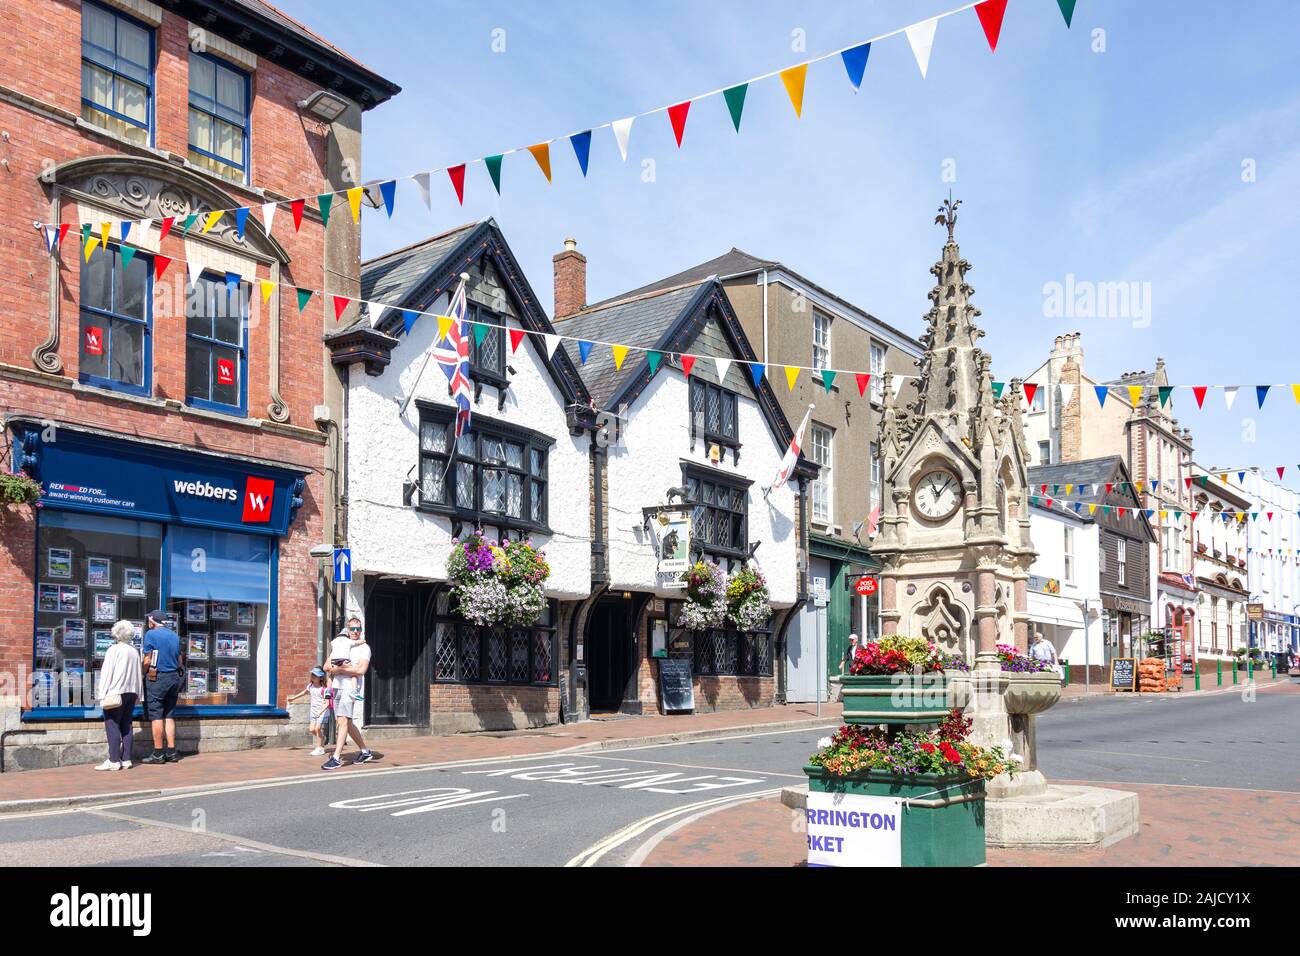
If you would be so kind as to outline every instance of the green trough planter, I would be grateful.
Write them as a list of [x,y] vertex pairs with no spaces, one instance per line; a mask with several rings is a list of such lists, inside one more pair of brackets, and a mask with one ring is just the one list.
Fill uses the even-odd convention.
[[833,775],[814,765],[806,765],[803,770],[808,777],[810,792],[899,798],[911,801],[902,807],[901,830],[901,862],[903,867],[957,867],[976,866],[985,864],[985,780],[978,778],[964,778],[951,775],[917,775],[899,776],[880,771],[869,771],[845,777]]
[[920,675],[845,675],[840,679],[843,690],[843,720],[850,724],[911,724],[938,723],[944,719],[954,705],[951,675],[942,672]]

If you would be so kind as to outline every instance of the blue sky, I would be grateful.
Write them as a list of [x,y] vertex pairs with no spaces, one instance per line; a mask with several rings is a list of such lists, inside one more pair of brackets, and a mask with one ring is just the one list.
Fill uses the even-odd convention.
[[[506,157],[500,199],[481,164],[469,168],[463,209],[442,174],[435,174],[431,214],[404,183],[392,222],[369,211],[364,239],[367,257],[485,215],[496,217],[544,304],[551,303],[551,257],[571,234],[588,258],[588,300],[594,302],[737,248],[787,264],[900,329],[919,335],[944,232],[931,221],[949,187],[964,201],[957,229],[998,379],[1027,374],[1043,360],[1059,332],[1082,331],[1087,373],[1103,380],[1165,360],[1174,384],[1239,384],[1244,387],[1230,413],[1216,392],[1199,412],[1189,391],[1175,391],[1176,413],[1194,432],[1197,461],[1213,467],[1288,466],[1287,483],[1300,487],[1300,409],[1287,389],[1275,389],[1258,411],[1254,384],[1300,382],[1294,350],[1300,225],[1300,14],[1282,1],[1235,4],[1080,0],[1068,31],[1053,0],[1010,0],[997,53],[991,55],[973,10],[940,21],[927,78],[922,79],[902,35],[873,46],[861,92],[855,94],[837,57],[810,68],[802,119],[796,120],[777,78],[751,86],[738,136],[719,96],[693,104],[680,151],[664,114],[637,120],[626,165],[608,129],[596,131],[585,181],[566,142],[552,144],[553,185],[548,185],[528,153]],[[674,3],[374,2],[360,9],[352,0],[279,0],[281,7],[403,87],[401,95],[365,116],[363,174],[366,179],[404,175],[534,143],[713,90],[960,6],[958,0],[797,4],[730,0]],[[1046,314],[1044,285],[1077,282],[1133,282],[1151,291],[1146,317],[1057,317]],[[644,182],[645,159],[654,160],[654,181]],[[807,53],[791,50],[801,30]]]

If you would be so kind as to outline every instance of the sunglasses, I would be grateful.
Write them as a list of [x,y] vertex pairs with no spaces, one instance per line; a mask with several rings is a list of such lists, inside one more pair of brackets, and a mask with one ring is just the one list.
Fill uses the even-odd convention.
[[349,626],[347,630],[354,632],[360,632],[363,628],[359,626]]

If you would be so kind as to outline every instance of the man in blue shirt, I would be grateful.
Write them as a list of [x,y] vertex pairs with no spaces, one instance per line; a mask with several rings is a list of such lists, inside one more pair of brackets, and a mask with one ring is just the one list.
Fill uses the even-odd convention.
[[[178,761],[178,755],[175,744],[175,723],[173,716],[180,692],[183,662],[181,657],[179,636],[169,625],[169,617],[162,609],[149,612],[143,644],[142,664],[145,674],[144,716],[151,722],[154,752],[141,762],[149,764],[160,764]],[[164,749],[164,730],[166,738],[166,749]]]

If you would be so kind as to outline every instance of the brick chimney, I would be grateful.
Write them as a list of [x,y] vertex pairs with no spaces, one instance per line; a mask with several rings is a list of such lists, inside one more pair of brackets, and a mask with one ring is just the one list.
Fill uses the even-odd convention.
[[586,294],[586,257],[577,251],[575,238],[565,238],[564,243],[564,250],[553,257],[554,283],[554,320],[558,322],[571,316],[580,311],[585,304]]

